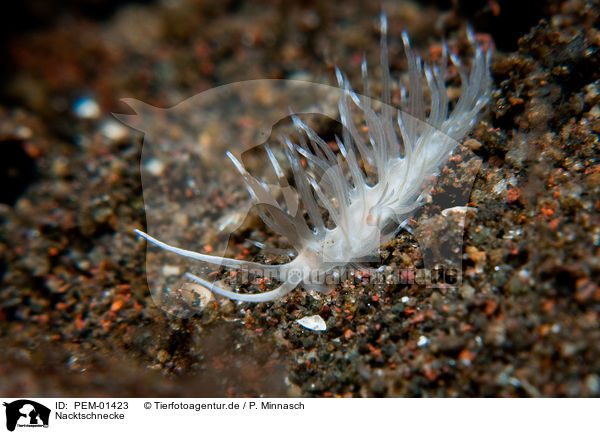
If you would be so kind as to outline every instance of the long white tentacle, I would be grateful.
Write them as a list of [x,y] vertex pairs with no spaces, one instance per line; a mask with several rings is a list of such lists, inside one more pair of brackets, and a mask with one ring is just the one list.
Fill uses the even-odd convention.
[[259,263],[238,260],[216,256],[208,255],[175,247],[158,240],[143,232],[137,229],[133,229],[135,233],[155,245],[163,249],[182,256],[187,257],[204,262],[236,269],[246,269],[250,270],[255,269],[271,269],[271,270],[280,268],[280,265],[267,265]]
[[273,301],[281,298],[296,288],[298,284],[287,281],[283,282],[277,289],[257,294],[247,294],[239,293],[219,287],[191,273],[187,272],[185,276],[193,280],[213,292],[226,297],[230,299],[249,302],[264,302]]

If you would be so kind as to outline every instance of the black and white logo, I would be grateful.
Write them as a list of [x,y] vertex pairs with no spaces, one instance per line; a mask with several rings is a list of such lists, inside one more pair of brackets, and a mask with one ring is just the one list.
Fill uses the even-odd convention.
[[50,413],[50,409],[34,401],[25,399],[21,399],[8,403],[4,403],[6,415],[6,428],[10,431],[14,431],[16,427],[23,428],[48,427]]

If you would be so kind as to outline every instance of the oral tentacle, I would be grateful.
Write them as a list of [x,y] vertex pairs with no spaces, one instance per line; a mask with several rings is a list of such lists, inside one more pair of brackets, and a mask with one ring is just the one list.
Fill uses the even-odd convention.
[[286,295],[297,287],[299,283],[293,283],[289,281],[285,281],[277,288],[273,290],[257,294],[248,294],[240,293],[227,289],[222,288],[191,273],[187,272],[185,276],[215,293],[226,297],[233,300],[248,302],[266,302],[278,300]]
[[280,265],[268,265],[247,261],[238,260],[217,256],[208,255],[188,250],[183,249],[167,244],[137,229],[133,229],[135,233],[149,242],[165,250],[179,255],[185,257],[208,263],[235,269],[267,269],[272,270],[280,268]]

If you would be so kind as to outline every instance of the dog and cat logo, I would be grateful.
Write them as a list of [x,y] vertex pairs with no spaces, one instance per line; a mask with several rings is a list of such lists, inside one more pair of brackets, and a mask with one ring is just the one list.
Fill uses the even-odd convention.
[[48,427],[50,414],[51,410],[45,406],[34,401],[25,399],[21,399],[8,403],[4,403],[6,415],[6,427],[10,432],[14,431],[16,427],[23,428]]

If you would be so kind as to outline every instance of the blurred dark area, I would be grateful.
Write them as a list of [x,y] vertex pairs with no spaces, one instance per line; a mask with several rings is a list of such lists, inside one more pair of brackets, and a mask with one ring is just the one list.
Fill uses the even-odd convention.
[[134,3],[141,4],[150,4],[154,1],[146,0],[132,0],[125,2],[117,0],[30,0],[26,1],[12,1],[3,3],[3,12],[0,16],[0,54],[3,60],[0,69],[0,79],[4,79],[15,71],[11,62],[6,62],[11,41],[20,36],[34,31],[52,27],[65,17],[70,17],[74,19],[86,19],[94,21],[102,21],[113,15],[116,10],[125,5]]
[[497,49],[503,51],[513,51],[517,49],[518,39],[543,18],[548,18],[559,11],[560,0],[534,1],[506,0],[451,0],[436,2],[438,7],[444,8],[440,3],[450,3],[450,7],[456,10],[458,14],[465,17],[477,31],[488,33],[492,36]]
[[419,3],[431,6],[441,10],[445,10],[468,20],[470,24],[476,31],[490,34],[493,38],[496,48],[503,51],[513,51],[517,49],[518,39],[542,19],[547,19],[559,11],[561,1],[557,0],[533,1],[507,0],[421,0]]
[[[146,0],[123,1],[111,0],[49,0],[30,0],[19,2],[11,2],[0,17],[0,55],[3,61],[0,67],[0,102],[8,107],[26,107],[41,116],[63,114],[66,110],[49,107],[48,100],[75,99],[81,91],[95,91],[102,86],[105,94],[111,94],[105,84],[113,85],[109,78],[99,85],[105,70],[110,70],[110,56],[104,51],[107,44],[92,30],[85,34],[86,29],[107,24],[119,13],[132,6],[155,5],[157,15],[169,14],[169,7],[158,2]],[[525,2],[514,0],[414,0],[413,4],[425,12],[424,20],[435,20],[437,37],[447,36],[469,23],[476,32],[490,35],[497,51],[508,52],[518,50],[518,40],[542,19],[547,19],[560,10],[560,0]],[[164,36],[171,44],[187,50],[176,58],[188,57],[195,61],[190,38],[203,37],[214,52],[208,57],[229,56],[236,45],[244,44],[243,37],[231,32],[226,45],[207,36],[205,28],[196,28],[197,23],[223,16],[240,16],[240,11],[262,10],[290,18],[301,9],[312,10],[324,16],[323,12],[332,6],[321,0],[308,1],[301,5],[278,0],[250,1],[228,0],[221,2],[190,1],[189,21],[173,15],[160,18],[166,27]],[[322,25],[304,27],[298,35],[285,34],[285,22],[281,22],[281,29],[276,26],[274,48],[300,40],[311,56],[318,58],[327,50],[319,40],[319,33],[323,32]],[[69,122],[63,117],[50,123],[51,128],[60,136],[71,139]],[[402,7],[400,2],[364,5],[374,16],[379,8],[390,11]],[[342,15],[352,15],[359,4],[353,2],[338,6]],[[198,86],[204,89],[220,82],[212,73],[202,75],[211,80]],[[212,70],[212,58],[203,60],[202,73]],[[181,79],[189,83],[200,83],[199,77],[183,75]],[[284,68],[283,75],[290,74],[303,66],[291,64],[291,68]],[[142,74],[132,81],[137,84],[150,79]],[[244,25],[232,18],[232,28]],[[401,26],[408,28],[414,24],[406,20]],[[140,90],[131,86],[130,90],[141,96]],[[272,78],[282,73],[270,72]],[[267,60],[276,54],[267,53]],[[247,26],[253,26],[250,19]],[[113,65],[120,62],[113,59]]]
[[[535,1],[503,0],[422,0],[414,2],[424,5],[432,6],[438,9],[452,11],[469,19],[477,30],[492,34],[498,48],[504,50],[514,50],[519,37],[542,18],[546,18],[557,12],[561,2],[557,0]],[[109,18],[116,10],[129,4],[151,4],[156,2],[149,0],[130,0],[125,2],[116,0],[85,0],[81,1],[71,0],[30,0],[21,2],[8,2],[0,19],[0,40],[4,49],[11,38],[31,31],[50,27],[66,16],[99,21]],[[235,9],[241,1],[228,2],[230,8]],[[316,5],[319,1],[309,2]]]
[[77,18],[86,18],[92,20],[102,20],[111,16],[118,8],[128,4],[150,4],[155,2],[148,0],[130,0],[126,2],[117,0],[33,0],[8,2],[0,19],[0,36],[4,40],[11,36],[21,34],[33,30],[51,26],[59,19],[67,15]]
[[24,151],[21,140],[8,140],[0,141],[0,146],[3,151],[3,157],[0,161],[0,184],[2,187],[0,190],[0,203],[12,205],[15,201],[25,189],[28,183],[32,181],[35,174],[35,161]]
[[[3,82],[9,77],[17,72],[11,59],[9,47],[14,39],[28,33],[56,26],[62,19],[69,18],[77,20],[102,21],[108,19],[119,9],[131,4],[153,4],[151,0],[135,0],[126,2],[115,0],[85,0],[81,1],[69,0],[30,0],[21,2],[15,1],[5,4],[4,12],[0,17],[0,54],[3,60],[0,70],[0,78]],[[535,1],[527,2],[516,0],[422,0],[415,3],[447,11],[452,15],[466,18],[477,31],[491,34],[498,50],[511,51],[516,50],[518,38],[541,19],[546,18],[558,12],[560,0]],[[239,7],[242,2],[232,1],[227,3],[227,7],[233,10]],[[320,1],[314,1],[312,5],[318,8]]]

